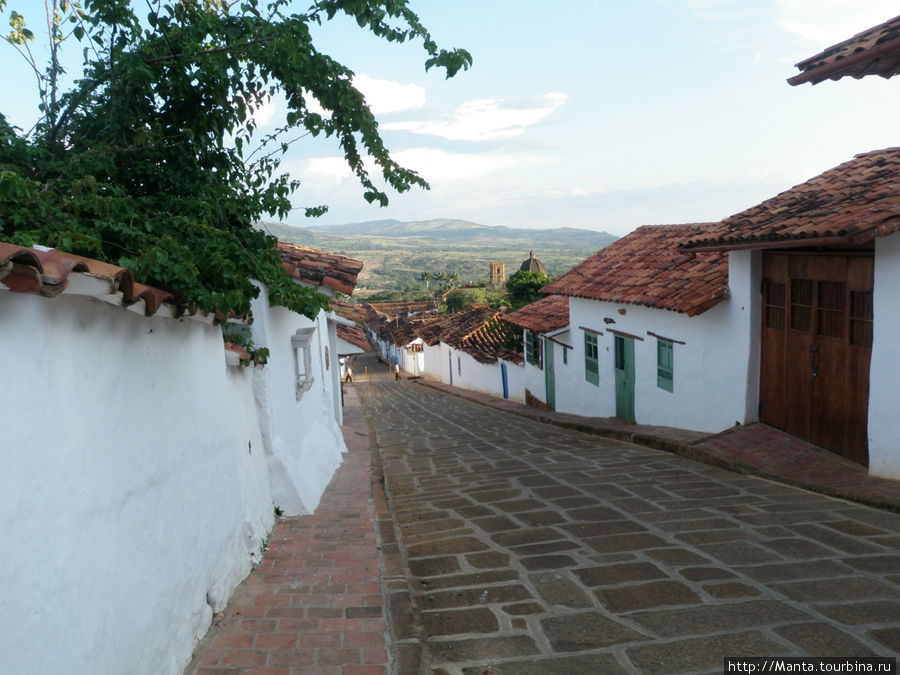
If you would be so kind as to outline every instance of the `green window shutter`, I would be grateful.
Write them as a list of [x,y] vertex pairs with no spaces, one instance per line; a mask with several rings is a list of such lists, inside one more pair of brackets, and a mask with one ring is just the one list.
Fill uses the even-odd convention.
[[528,363],[533,365],[537,363],[536,342],[535,336],[531,331],[526,329],[525,332],[525,356]]
[[658,370],[658,374],[657,381],[658,387],[672,393],[674,389],[674,354],[673,345],[670,341],[657,340]]
[[584,336],[585,358],[585,379],[590,383],[599,386],[599,376],[598,345],[597,336],[592,333],[585,332]]
[[567,366],[568,361],[567,357],[568,351],[568,349],[564,348],[563,351],[563,364]]

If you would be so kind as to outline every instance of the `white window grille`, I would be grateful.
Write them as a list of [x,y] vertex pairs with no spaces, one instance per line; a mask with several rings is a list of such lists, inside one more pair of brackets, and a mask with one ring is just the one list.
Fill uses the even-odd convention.
[[296,397],[299,401],[305,392],[311,388],[314,381],[311,363],[311,341],[316,327],[300,328],[291,338],[292,349],[294,354],[295,372]]

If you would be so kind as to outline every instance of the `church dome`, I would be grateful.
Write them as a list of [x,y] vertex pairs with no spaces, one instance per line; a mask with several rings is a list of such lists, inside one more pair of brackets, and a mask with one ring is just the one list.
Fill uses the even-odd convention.
[[546,276],[547,274],[546,269],[542,262],[534,256],[534,253],[532,249],[529,258],[523,261],[520,267],[521,271],[537,272]]

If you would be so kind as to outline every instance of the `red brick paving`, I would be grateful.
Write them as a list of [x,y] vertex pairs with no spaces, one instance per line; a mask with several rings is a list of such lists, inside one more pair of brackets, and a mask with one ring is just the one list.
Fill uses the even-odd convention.
[[280,519],[274,528],[263,561],[235,591],[223,620],[211,631],[186,673],[200,675],[298,675],[306,673],[321,675],[387,675],[388,669],[380,567],[375,530],[375,513],[372,500],[371,457],[367,425],[354,389],[346,388],[343,433],[349,451],[328,486],[314,515]]

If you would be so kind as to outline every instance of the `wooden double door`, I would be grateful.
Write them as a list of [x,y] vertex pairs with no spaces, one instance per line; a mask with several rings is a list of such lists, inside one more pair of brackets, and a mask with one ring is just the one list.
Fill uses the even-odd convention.
[[765,252],[763,262],[763,297],[761,339],[760,420],[792,433],[862,464],[868,465],[867,428],[869,372],[873,330],[873,253],[787,253]]

